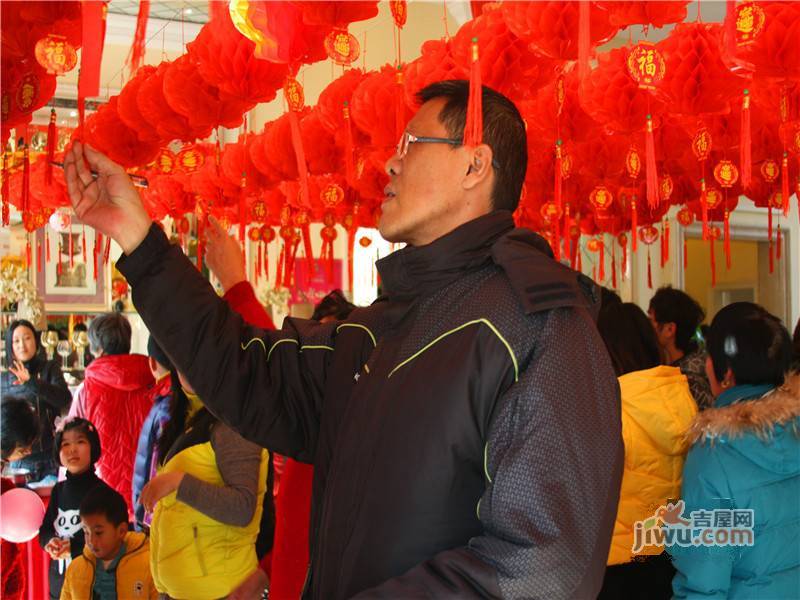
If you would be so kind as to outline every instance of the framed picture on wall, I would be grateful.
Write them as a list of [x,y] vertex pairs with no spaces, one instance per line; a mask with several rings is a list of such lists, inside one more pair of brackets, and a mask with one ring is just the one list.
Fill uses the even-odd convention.
[[[37,270],[37,287],[48,311],[72,312],[87,311],[104,311],[108,309],[110,298],[109,268],[103,263],[103,247],[99,249],[97,265],[93,259],[93,252],[96,234],[92,228],[73,222],[59,233],[48,227],[46,236],[43,229],[36,231],[36,249],[42,253],[36,258]],[[84,242],[86,249],[84,260]]]

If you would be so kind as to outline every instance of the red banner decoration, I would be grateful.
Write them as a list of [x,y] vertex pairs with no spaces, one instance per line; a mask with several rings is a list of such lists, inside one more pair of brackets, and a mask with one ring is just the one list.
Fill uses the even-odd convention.
[[81,63],[78,87],[78,93],[79,99],[100,96],[100,70],[105,36],[107,7],[105,2],[97,0],[83,0],[82,5],[82,46]]

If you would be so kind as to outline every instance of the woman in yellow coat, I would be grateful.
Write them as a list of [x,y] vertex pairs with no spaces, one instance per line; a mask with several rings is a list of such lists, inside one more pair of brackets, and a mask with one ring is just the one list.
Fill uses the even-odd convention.
[[688,447],[685,441],[685,434],[697,412],[697,406],[690,392],[687,379],[677,367],[663,366],[655,333],[647,316],[635,304],[616,302],[603,304],[597,324],[619,378],[622,407],[622,426],[625,451],[624,469],[618,509],[601,599],[670,598],[674,571],[663,546],[644,546],[635,550],[634,524],[655,516],[660,508],[680,498],[682,469]]

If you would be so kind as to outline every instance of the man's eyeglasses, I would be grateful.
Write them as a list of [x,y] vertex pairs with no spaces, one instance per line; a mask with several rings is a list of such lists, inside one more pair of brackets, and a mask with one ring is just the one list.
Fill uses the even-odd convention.
[[[462,140],[450,138],[430,137],[417,136],[405,131],[398,142],[396,151],[398,159],[403,159],[406,155],[411,144],[416,143],[434,143],[447,144],[455,147],[463,145]],[[496,169],[500,169],[499,164],[493,157],[492,166]]]

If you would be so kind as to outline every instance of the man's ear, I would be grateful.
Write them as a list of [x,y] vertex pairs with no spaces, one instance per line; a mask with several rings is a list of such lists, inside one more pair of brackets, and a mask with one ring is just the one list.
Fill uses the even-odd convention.
[[486,144],[482,144],[471,150],[471,160],[467,171],[463,180],[463,185],[464,189],[473,189],[491,177],[493,168],[492,166],[493,154],[491,148]]
[[663,324],[664,332],[665,336],[669,337],[674,339],[676,335],[677,327],[674,322],[671,322]]

